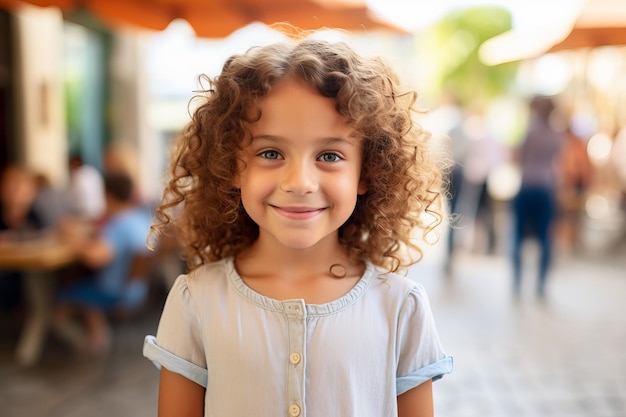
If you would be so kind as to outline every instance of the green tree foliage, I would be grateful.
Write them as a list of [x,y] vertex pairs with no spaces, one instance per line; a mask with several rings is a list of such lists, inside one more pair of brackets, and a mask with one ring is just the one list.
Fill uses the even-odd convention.
[[506,8],[489,6],[461,9],[451,12],[433,25],[425,38],[427,42],[426,49],[434,64],[433,73],[435,86],[439,91],[453,93],[458,99],[462,105],[479,102],[483,102],[508,91],[515,77],[517,69],[517,63],[510,63],[493,66],[488,66],[482,63],[477,55],[481,43],[512,28],[512,16]]

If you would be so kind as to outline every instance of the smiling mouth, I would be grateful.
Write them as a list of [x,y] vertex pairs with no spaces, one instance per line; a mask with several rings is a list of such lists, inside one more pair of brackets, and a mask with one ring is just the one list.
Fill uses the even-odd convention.
[[281,215],[287,218],[295,220],[306,220],[312,218],[316,216],[324,210],[323,208],[297,207],[282,207],[271,205],[274,210]]

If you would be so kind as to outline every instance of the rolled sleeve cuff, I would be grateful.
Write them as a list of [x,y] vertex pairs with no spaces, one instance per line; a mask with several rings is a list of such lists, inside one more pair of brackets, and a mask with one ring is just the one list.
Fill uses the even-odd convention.
[[398,396],[423,383],[431,379],[434,381],[443,377],[443,375],[450,373],[453,367],[453,356],[446,356],[441,359],[406,376],[396,378],[396,388]]
[[208,380],[208,374],[207,370],[197,365],[175,355],[157,345],[155,336],[146,336],[144,341],[143,350],[144,357],[150,359],[159,370],[163,367],[172,372],[179,374],[192,381],[206,388]]

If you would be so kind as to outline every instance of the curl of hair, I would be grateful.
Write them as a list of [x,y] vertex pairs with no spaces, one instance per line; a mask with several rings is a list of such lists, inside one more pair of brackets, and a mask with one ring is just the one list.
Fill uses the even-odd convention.
[[[174,226],[191,269],[205,263],[236,255],[251,245],[259,235],[258,227],[248,216],[242,206],[239,191],[233,183],[239,165],[237,156],[249,137],[249,125],[261,115],[252,111],[258,99],[268,94],[276,82],[287,77],[293,77],[307,84],[324,96],[336,99],[337,111],[344,116],[362,142],[363,163],[362,175],[368,186],[366,194],[358,196],[355,212],[339,230],[340,241],[355,259],[368,260],[390,271],[406,267],[418,261],[422,254],[421,245],[412,237],[414,230],[421,230],[424,237],[443,221],[439,203],[441,195],[441,169],[430,151],[429,136],[413,119],[416,92],[400,92],[395,74],[378,58],[364,58],[343,43],[332,43],[309,38],[249,49],[245,54],[232,56],[224,65],[221,74],[213,79],[204,76],[200,81],[209,83],[197,98],[200,103],[175,145],[170,163],[169,178],[150,233],[154,237]],[[406,257],[406,252],[418,255]]]

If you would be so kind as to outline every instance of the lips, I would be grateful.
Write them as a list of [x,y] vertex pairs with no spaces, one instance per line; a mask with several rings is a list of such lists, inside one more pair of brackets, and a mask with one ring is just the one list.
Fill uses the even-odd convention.
[[271,207],[280,215],[289,219],[296,220],[307,220],[312,218],[316,216],[325,210],[323,208],[301,207],[281,207],[272,205]]

